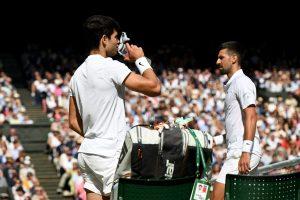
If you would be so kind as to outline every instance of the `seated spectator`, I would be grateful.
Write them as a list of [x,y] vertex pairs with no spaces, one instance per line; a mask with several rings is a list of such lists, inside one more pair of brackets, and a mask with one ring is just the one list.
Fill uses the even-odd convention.
[[34,191],[34,195],[33,195],[31,200],[48,200],[48,197],[45,191],[42,187],[38,186],[39,187],[35,187]]
[[17,200],[25,200],[29,198],[30,200],[30,194],[26,193],[22,187],[23,186],[18,186],[15,191],[16,193],[14,195],[14,199]]
[[0,168],[0,188],[7,188],[8,186],[8,184],[6,178],[5,178],[2,170]]

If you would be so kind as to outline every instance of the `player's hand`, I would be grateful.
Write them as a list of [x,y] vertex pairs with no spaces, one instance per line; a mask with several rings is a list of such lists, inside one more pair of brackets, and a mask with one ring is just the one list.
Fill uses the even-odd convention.
[[142,48],[135,45],[134,45],[127,43],[126,44],[127,53],[124,57],[124,60],[127,61],[133,62],[139,58],[144,56],[144,52]]
[[239,161],[238,168],[240,174],[248,174],[250,170],[250,153],[246,152],[242,152],[242,154]]

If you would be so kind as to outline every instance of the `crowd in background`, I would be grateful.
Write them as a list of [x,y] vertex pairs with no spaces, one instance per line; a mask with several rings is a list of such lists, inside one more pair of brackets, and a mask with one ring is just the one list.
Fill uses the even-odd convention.
[[[26,155],[18,135],[17,128],[9,128],[7,133],[0,130],[0,183],[1,193],[0,195],[1,199],[8,199],[12,197],[16,200],[22,199],[43,200],[49,199],[44,189],[41,187],[32,164],[30,156]],[[33,122],[26,113],[26,109],[22,103],[20,95],[12,84],[13,80],[1,69],[0,70],[0,125],[7,123],[11,125],[22,124],[33,124]]]
[[26,114],[26,109],[22,103],[20,98],[20,94],[19,94],[14,86],[13,86],[11,77],[7,76],[5,72],[0,69],[0,125],[4,125],[2,124],[7,123],[14,125],[15,124],[33,124],[33,122]]
[[[151,56],[154,69],[158,71],[160,80],[162,84],[162,95],[153,98],[130,91],[126,91],[126,116],[128,128],[138,124],[148,124],[156,122],[171,122],[178,117],[194,117],[192,127],[209,133],[214,136],[224,133],[224,101],[225,95],[223,86],[227,79],[226,75],[222,75],[219,70],[214,67],[199,67],[197,60],[190,50],[182,54],[173,54],[171,50],[178,47],[163,46]],[[48,135],[47,145],[50,159],[56,167],[60,181],[57,192],[65,196],[74,196],[78,199],[85,199],[85,193],[83,189],[83,180],[78,169],[77,160],[77,151],[83,138],[68,128],[68,84],[73,73],[83,60],[83,56],[75,56],[69,48],[63,51],[42,50],[35,46],[30,46],[22,56],[22,62],[27,73],[28,87],[33,98],[33,103],[41,105],[41,110],[46,113],[51,121],[51,130]],[[295,66],[290,66],[297,61],[291,63],[283,62],[270,63],[263,60],[259,54],[252,53],[246,61],[246,65],[252,65],[257,66],[250,76],[257,86],[257,106],[258,118],[257,125],[261,140],[261,146],[263,150],[263,155],[260,165],[266,165],[280,161],[292,159],[300,156],[300,108],[299,104],[300,90],[300,69]],[[218,174],[222,165],[226,151],[226,145],[218,145],[213,150],[213,164],[212,171],[214,177]],[[281,173],[291,171],[300,171],[299,165],[289,169],[282,169]],[[16,102],[15,97],[10,93],[11,102]],[[245,68],[245,73],[250,72],[249,68]],[[5,104],[1,104],[1,95],[0,98],[0,106]]]
[[20,141],[18,133],[16,128],[9,128],[7,133],[0,131],[0,177],[1,199],[7,199],[11,196],[16,200],[47,200],[48,198],[46,192],[40,184],[35,172],[34,166],[32,165],[30,156],[26,155],[23,147]]

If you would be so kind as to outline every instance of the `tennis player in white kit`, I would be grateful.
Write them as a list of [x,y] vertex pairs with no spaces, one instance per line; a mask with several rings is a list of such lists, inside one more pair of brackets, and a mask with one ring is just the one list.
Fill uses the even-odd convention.
[[[226,135],[227,153],[225,161],[214,185],[213,190],[212,200],[223,200],[224,198],[226,174],[249,174],[254,173],[260,161],[261,155],[261,151],[259,143],[260,141],[259,135],[256,126],[257,119],[256,108],[256,87],[249,77],[246,76],[241,68],[241,64],[243,52],[240,43],[233,41],[221,43],[218,55],[217,64],[223,74],[227,74],[229,80],[224,87],[226,95],[225,100],[225,127]],[[222,143],[223,136],[214,137],[216,145]]]
[[120,29],[118,23],[113,19],[107,16],[96,15],[88,18],[85,24],[86,34],[86,38],[89,45],[90,54],[75,72],[71,79],[70,84],[69,124],[71,129],[85,137],[80,147],[78,157],[78,161],[81,172],[85,182],[84,187],[87,193],[87,200],[105,200],[109,199],[112,187],[113,180],[122,146],[124,141],[126,132],[125,107],[124,102],[125,86],[130,89],[144,94],[150,96],[158,96],[160,93],[161,85],[158,79],[144,55],[143,49],[134,45],[125,44],[128,52],[123,59],[130,61],[134,61],[140,73],[140,75],[134,73],[124,64],[111,58],[117,54],[119,42]]

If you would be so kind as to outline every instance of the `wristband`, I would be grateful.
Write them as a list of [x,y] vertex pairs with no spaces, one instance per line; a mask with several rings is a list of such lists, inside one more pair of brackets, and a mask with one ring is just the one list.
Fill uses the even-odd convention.
[[253,141],[249,140],[244,140],[243,143],[242,152],[246,152],[251,153],[253,144]]
[[142,57],[138,58],[135,62],[135,66],[136,65],[141,75],[142,75],[144,71],[150,68],[152,69],[152,68],[146,58],[147,57]]

